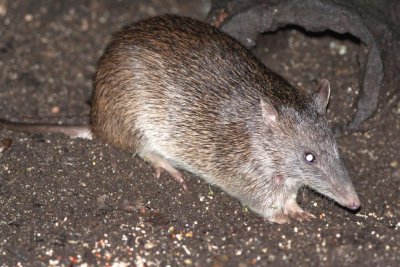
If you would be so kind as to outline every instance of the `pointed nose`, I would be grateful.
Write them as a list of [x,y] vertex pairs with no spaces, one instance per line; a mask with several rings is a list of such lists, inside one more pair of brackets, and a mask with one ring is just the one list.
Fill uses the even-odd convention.
[[361,207],[361,203],[359,199],[357,198],[352,198],[354,199],[350,199],[346,205],[346,207],[352,210],[357,210]]

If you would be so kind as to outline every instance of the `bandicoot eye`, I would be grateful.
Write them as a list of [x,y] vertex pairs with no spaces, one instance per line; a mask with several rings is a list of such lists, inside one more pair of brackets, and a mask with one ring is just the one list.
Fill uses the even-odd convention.
[[306,161],[306,162],[311,163],[315,163],[316,161],[316,157],[310,152],[306,152],[304,156],[304,157]]

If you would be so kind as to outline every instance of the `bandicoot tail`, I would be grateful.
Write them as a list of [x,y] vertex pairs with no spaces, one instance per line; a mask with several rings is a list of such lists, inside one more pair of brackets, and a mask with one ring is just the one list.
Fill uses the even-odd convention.
[[73,138],[93,139],[92,135],[89,125],[64,125],[50,124],[30,123],[26,123],[14,122],[3,119],[0,119],[0,129],[4,128],[7,129],[19,132],[32,133],[61,133]]

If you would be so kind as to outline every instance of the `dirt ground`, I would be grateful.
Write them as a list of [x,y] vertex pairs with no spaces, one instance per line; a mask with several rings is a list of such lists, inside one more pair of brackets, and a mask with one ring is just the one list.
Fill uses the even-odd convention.
[[[348,168],[363,205],[361,210],[355,214],[308,190],[301,190],[298,199],[302,207],[318,216],[315,220],[305,223],[294,222],[284,225],[271,224],[244,207],[235,199],[191,174],[185,173],[189,190],[185,193],[180,186],[165,174],[159,179],[155,178],[153,170],[139,158],[97,141],[73,140],[58,134],[32,135],[4,130],[0,131],[0,139],[11,138],[13,142],[10,148],[0,155],[0,266],[271,266],[400,266],[400,155],[400,103],[394,108],[381,110],[382,116],[372,118],[358,130],[350,131],[344,128],[354,113],[367,48],[349,36],[339,36],[333,33],[311,34],[294,27],[263,35],[254,51],[265,63],[302,89],[314,91],[320,78],[327,78],[331,81],[332,93],[329,115]],[[208,1],[157,0],[147,1],[22,1],[0,0],[0,117],[15,121],[38,122],[87,123],[90,106],[92,79],[97,61],[111,33],[123,25],[145,17],[163,13],[174,13],[204,19],[211,5]]]

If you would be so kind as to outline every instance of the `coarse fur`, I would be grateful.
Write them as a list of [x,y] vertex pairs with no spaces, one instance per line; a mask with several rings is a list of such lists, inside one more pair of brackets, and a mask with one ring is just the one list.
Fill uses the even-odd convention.
[[[288,221],[290,217],[298,220],[309,219],[314,216],[300,209],[295,200],[298,189],[302,186],[308,186],[349,208],[356,209],[361,205],[342,160],[325,115],[330,91],[328,81],[323,81],[315,94],[309,95],[293,87],[284,79],[266,67],[245,48],[232,38],[211,26],[193,19],[168,15],[143,20],[123,28],[113,36],[99,62],[94,83],[91,117],[91,131],[94,136],[119,147],[136,153],[158,169],[164,169],[181,182],[181,174],[176,168],[187,170],[218,186],[258,213],[271,221],[282,223]],[[306,155],[313,158],[312,163],[306,160]]]

